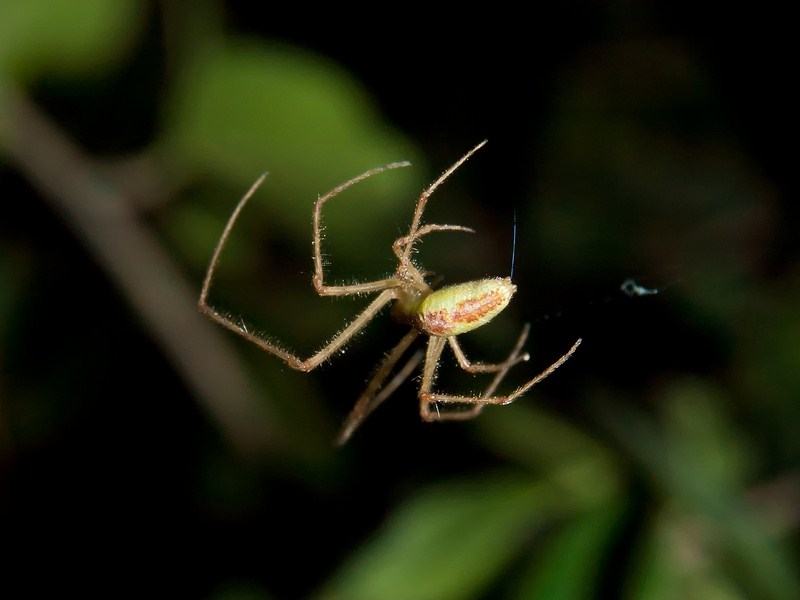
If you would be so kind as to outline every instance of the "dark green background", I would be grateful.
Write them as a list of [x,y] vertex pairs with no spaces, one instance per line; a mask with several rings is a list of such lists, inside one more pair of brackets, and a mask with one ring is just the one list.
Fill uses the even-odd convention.
[[[525,7],[376,5],[362,10],[248,3],[6,0],[0,7],[0,534],[6,554],[0,584],[2,598],[71,594],[108,597],[419,599],[512,598],[797,598],[800,490],[800,310],[794,134],[797,102],[790,20],[773,1],[739,8],[724,4],[652,1],[552,3]],[[515,300],[493,324],[462,337],[466,352],[477,361],[503,358],[525,322],[531,323],[530,363],[517,368],[509,385],[527,380],[583,337],[581,349],[557,373],[510,407],[489,407],[476,421],[430,425],[419,422],[414,380],[403,386],[339,451],[330,442],[376,363],[404,333],[384,313],[340,356],[310,374],[301,374],[196,315],[196,299],[213,246],[235,202],[262,171],[271,171],[224,253],[211,301],[304,355],[316,349],[365,304],[363,300],[317,298],[311,287],[311,208],[317,195],[370,167],[408,158],[415,166],[366,181],[328,205],[325,247],[332,281],[367,281],[393,272],[391,241],[407,228],[416,198],[428,182],[483,138],[490,141],[431,198],[428,220],[474,227],[476,234],[444,233],[426,238],[417,258],[447,283],[509,274],[516,221]],[[481,386],[445,356],[439,386],[462,393]],[[619,289],[629,277],[659,294],[630,298]]]

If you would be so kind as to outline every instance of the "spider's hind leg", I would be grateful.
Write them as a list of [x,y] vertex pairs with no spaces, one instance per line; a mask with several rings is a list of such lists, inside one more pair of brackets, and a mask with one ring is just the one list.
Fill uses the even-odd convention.
[[[500,369],[492,382],[482,396],[468,396],[437,393],[431,392],[432,379],[424,379],[420,393],[421,413],[426,420],[437,420],[465,418],[469,417],[450,416],[444,417],[447,413],[437,412],[435,416],[430,410],[430,405],[440,403],[446,404],[495,405],[505,405],[509,404],[523,395],[531,388],[551,374],[572,356],[583,340],[578,339],[568,351],[546,369],[524,384],[517,388],[509,394],[500,396],[493,395],[496,387],[502,380],[510,368],[519,361],[519,351],[516,346],[505,366]],[[524,340],[524,335],[519,338]],[[479,412],[475,411],[473,416]]]
[[335,442],[338,447],[345,444],[363,420],[397,389],[402,382],[414,371],[421,361],[422,357],[420,352],[415,353],[397,374],[384,387],[384,383],[388,378],[394,367],[420,333],[413,328],[391,351],[384,359],[380,366],[369,382],[346,419]]
[[[466,358],[453,337],[449,341],[461,367],[468,372],[495,372],[495,376],[479,398],[487,398],[492,395],[511,369],[516,365],[529,359],[529,355],[521,352],[529,334],[530,327],[526,323],[515,345],[504,362],[493,364],[470,363]],[[480,414],[485,404],[474,401],[466,401],[461,405],[469,408],[459,410],[447,409],[443,410],[435,399],[425,402],[421,397],[420,409],[422,418],[427,421],[462,420],[468,420],[474,418]]]

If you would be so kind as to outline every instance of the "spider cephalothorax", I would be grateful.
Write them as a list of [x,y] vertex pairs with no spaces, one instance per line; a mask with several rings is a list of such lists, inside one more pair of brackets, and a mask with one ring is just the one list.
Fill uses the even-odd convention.
[[[313,215],[314,272],[312,282],[317,293],[324,296],[337,296],[378,293],[372,302],[348,325],[311,357],[302,359],[249,330],[241,323],[218,312],[206,302],[220,253],[241,211],[267,175],[262,175],[239,202],[231,215],[214,252],[203,285],[199,301],[199,309],[217,322],[286,362],[292,368],[303,371],[313,370],[340,349],[389,303],[393,303],[392,316],[411,328],[385,358],[352,409],[337,439],[338,444],[345,443],[359,424],[423,362],[423,369],[419,392],[420,414],[425,421],[469,419],[476,416],[486,404],[504,405],[514,401],[566,361],[581,343],[580,339],[556,362],[527,382],[506,395],[495,395],[495,390],[512,366],[529,359],[529,354],[521,352],[529,331],[526,324],[507,360],[494,364],[470,362],[455,337],[486,324],[507,306],[517,288],[509,278],[489,278],[433,289],[426,281],[424,271],[412,261],[414,243],[425,235],[439,231],[473,231],[463,226],[440,224],[422,224],[422,217],[427,201],[436,188],[486,142],[484,141],[471,150],[433,182],[418,198],[409,233],[395,240],[392,247],[399,263],[393,276],[376,281],[346,285],[325,285],[321,245],[321,212],[325,203],[349,187],[370,176],[391,169],[408,166],[408,162],[393,163],[370,170],[338,186],[317,200]],[[445,345],[449,345],[462,369],[471,373],[494,373],[494,378],[482,393],[474,396],[450,395],[433,391],[437,366]],[[420,334],[428,336],[427,351],[414,353],[390,380],[396,365]],[[469,410],[439,410],[440,406],[469,405]]]

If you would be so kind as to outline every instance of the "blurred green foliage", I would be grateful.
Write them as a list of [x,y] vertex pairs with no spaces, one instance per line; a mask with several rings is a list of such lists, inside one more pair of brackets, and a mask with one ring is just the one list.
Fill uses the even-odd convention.
[[[331,58],[288,43],[234,32],[222,23],[223,6],[212,2],[155,5],[117,0],[4,0],[0,5],[0,145],[5,203],[17,223],[4,216],[0,246],[0,529],[13,561],[0,595],[11,597],[14,584],[47,585],[27,577],[73,561],[70,539],[87,538],[99,547],[80,559],[104,564],[106,549],[122,558],[147,536],[150,553],[171,564],[181,558],[201,565],[187,573],[144,566],[134,574],[149,591],[221,599],[274,598],[460,600],[470,598],[788,599],[800,597],[798,566],[800,391],[800,270],[791,256],[777,273],[767,270],[785,202],[719,113],[720,98],[703,66],[685,46],[656,38],[598,42],[561,66],[543,127],[516,147],[492,150],[536,165],[527,196],[515,200],[523,219],[519,282],[589,291],[595,285],[616,287],[629,273],[647,273],[660,293],[623,305],[627,322],[600,314],[565,327],[586,339],[578,355],[532,397],[482,414],[473,424],[424,428],[390,408],[338,455],[326,445],[377,358],[401,335],[381,318],[333,368],[309,375],[290,372],[279,361],[222,334],[207,346],[191,336],[171,348],[125,282],[151,285],[153,273],[179,289],[185,275],[196,292],[219,234],[235,202],[262,171],[271,171],[225,249],[212,301],[305,355],[358,311],[359,302],[319,300],[310,288],[311,208],[316,196],[368,168],[402,159],[416,164],[360,183],[329,206],[325,245],[331,280],[368,280],[392,271],[391,241],[408,225],[415,197],[435,172],[420,164],[422,152],[383,113],[367,85]],[[87,178],[120,198],[165,254],[161,263],[134,256],[133,274],[103,261],[104,247],[89,255],[105,268],[99,277],[72,237],[92,248],[91,233],[32,209],[60,194],[36,161],[48,165],[59,140],[25,153],[27,119],[16,105],[58,107],[75,93],[88,103],[108,78],[124,90],[113,105],[121,136],[129,116],[141,108],[124,100],[133,87],[158,80],[151,138],[140,147],[86,156]],[[478,155],[432,201],[430,220],[476,227],[478,235],[426,239],[422,260],[447,269],[448,280],[506,268],[506,248],[481,240],[509,212],[470,191],[468,169],[484,169]],[[220,366],[230,351],[268,413],[274,439],[262,455],[242,456],[185,362],[210,357]],[[514,313],[467,346],[471,358],[491,360],[540,306],[521,290]],[[154,46],[163,72],[152,80],[120,77]],[[500,198],[509,179],[528,175],[502,167],[487,178]],[[195,295],[186,295],[184,304],[162,306],[175,321],[194,311]],[[531,369],[560,352],[536,338]],[[448,143],[439,170],[468,150]],[[513,114],[516,135],[534,131],[524,114]],[[414,407],[412,386],[402,387],[395,404]],[[73,573],[59,589],[83,589],[87,582]],[[120,586],[133,571],[108,569]],[[242,432],[261,418],[241,412]],[[32,557],[31,539],[53,546]],[[85,198],[63,191],[79,213]]]
[[20,81],[36,81],[43,77],[85,77],[91,74],[101,75],[104,70],[119,62],[139,34],[142,22],[141,4],[133,0],[91,0],[26,2],[22,0],[5,0],[0,7],[0,69],[5,77],[11,77]]

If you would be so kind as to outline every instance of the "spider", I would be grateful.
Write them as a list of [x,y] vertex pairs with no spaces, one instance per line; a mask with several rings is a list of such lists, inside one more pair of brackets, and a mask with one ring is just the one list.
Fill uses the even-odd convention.
[[[319,296],[346,296],[374,293],[378,294],[366,308],[320,349],[308,358],[302,359],[273,342],[249,330],[240,319],[232,320],[209,305],[207,300],[220,254],[242,210],[266,177],[266,173],[259,177],[235,207],[223,231],[212,256],[202,287],[198,304],[199,310],[218,323],[284,361],[291,368],[306,372],[313,370],[339,351],[387,305],[393,303],[391,314],[398,321],[409,326],[409,330],[394,348],[387,354],[351,410],[336,440],[336,445],[343,445],[368,415],[397,389],[422,362],[422,375],[418,393],[421,417],[424,421],[463,420],[476,417],[486,405],[506,405],[517,399],[563,364],[578,349],[580,339],[561,357],[539,374],[506,395],[495,395],[495,390],[512,367],[530,359],[529,354],[521,352],[529,333],[529,326],[525,324],[516,343],[505,361],[494,364],[475,362],[468,359],[457,340],[457,336],[486,324],[507,306],[516,289],[510,277],[481,279],[434,289],[426,280],[427,273],[412,259],[415,243],[432,232],[449,231],[475,232],[470,228],[457,225],[423,223],[422,216],[430,196],[447,178],[485,144],[485,140],[467,153],[424,190],[417,201],[409,232],[395,240],[392,249],[398,261],[397,269],[391,277],[368,282],[345,285],[325,284],[321,246],[322,238],[321,215],[324,205],[335,196],[364,179],[388,170],[409,166],[409,162],[395,162],[369,170],[336,187],[316,200],[313,213],[313,285]],[[455,395],[434,391],[438,365],[445,346],[449,346],[461,369],[469,373],[493,373],[494,377],[481,395]],[[389,381],[394,368],[419,335],[428,336],[427,349],[415,352]],[[452,410],[459,405],[462,410]]]

